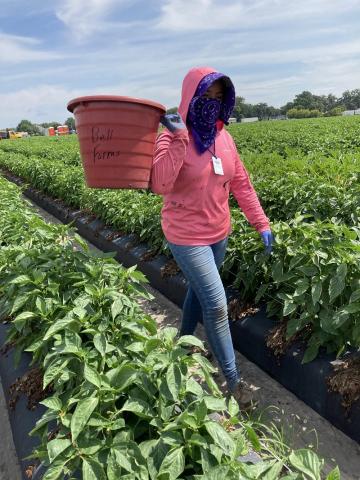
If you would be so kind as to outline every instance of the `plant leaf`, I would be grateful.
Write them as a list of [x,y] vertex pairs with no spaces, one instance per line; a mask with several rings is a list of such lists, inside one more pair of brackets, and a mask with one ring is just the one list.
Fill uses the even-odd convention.
[[50,337],[59,331],[65,329],[72,323],[76,321],[72,318],[68,317],[61,319],[52,324],[45,334],[44,337],[44,341],[48,340]]
[[315,359],[317,357],[319,349],[319,345],[317,344],[312,344],[308,346],[304,354],[302,361],[303,364],[308,363]]
[[66,465],[67,461],[68,460],[64,461],[63,460],[59,462],[56,462],[53,464],[49,466],[43,477],[43,480],[57,480],[61,478],[62,479],[64,478],[62,474],[63,472],[64,466]]
[[292,452],[289,456],[289,460],[293,466],[303,473],[309,476],[313,480],[320,480],[320,475],[323,464],[323,461],[320,461],[319,457],[312,451],[307,449],[300,449]]
[[204,345],[202,341],[196,337],[192,335],[184,335],[179,338],[177,342],[177,345],[189,345],[196,346],[204,350]]
[[119,297],[120,298],[116,298],[111,307],[111,312],[113,320],[122,312],[124,306],[123,303],[122,299]]
[[93,341],[95,347],[99,352],[102,356],[105,356],[106,350],[106,344],[107,344],[105,335],[101,333],[98,333],[94,336]]
[[250,440],[252,444],[255,451],[259,451],[261,450],[261,446],[258,435],[256,433],[254,429],[249,425],[245,425],[245,429]]
[[322,290],[322,284],[319,280],[318,282],[313,283],[311,290],[312,300],[314,305],[318,302],[319,302],[321,296]]
[[149,419],[153,417],[153,416],[150,405],[146,402],[145,401],[140,399],[134,398],[135,399],[130,399],[126,401],[121,410],[123,411],[127,411],[135,413],[138,417],[145,418]]
[[47,449],[50,463],[52,463],[55,459],[59,455],[69,446],[71,445],[71,441],[68,439],[58,439],[56,438],[47,443]]
[[55,360],[55,362],[51,363],[44,373],[43,382],[43,389],[45,389],[58,375],[62,374],[65,368],[71,359],[69,357],[62,362],[58,359]]
[[333,302],[343,291],[345,287],[345,280],[347,272],[347,265],[345,264],[341,264],[337,267],[336,274],[331,278],[329,286],[329,291],[330,303],[334,303]]
[[98,404],[98,398],[92,397],[79,401],[71,419],[71,424],[70,429],[71,427],[72,440],[75,441],[78,436],[82,431]]
[[84,375],[85,379],[94,385],[99,388],[101,387],[101,379],[100,375],[95,369],[91,367],[86,363],[85,362],[84,369]]
[[235,450],[235,444],[233,440],[223,427],[216,422],[206,422],[205,425],[206,429],[214,441],[214,443],[224,451],[228,456],[232,456]]
[[169,480],[174,480],[178,478],[184,470],[185,466],[185,458],[183,452],[183,447],[181,447],[169,452],[164,459],[161,465],[159,472],[159,478],[162,474],[167,473],[168,475],[166,478]]
[[283,314],[284,316],[288,316],[289,315],[295,311],[298,305],[296,303],[286,300],[285,299],[283,310]]
[[83,458],[82,471],[82,479],[85,480],[106,480],[106,478],[104,470],[101,464],[98,462],[92,459],[88,458]]
[[338,466],[337,466],[327,475],[326,480],[341,480],[341,476],[340,471]]
[[52,396],[54,397],[49,397],[39,402],[41,404],[45,406],[51,410],[58,411],[60,411],[62,408],[62,403],[60,398],[56,396]]
[[178,366],[179,365],[175,365],[171,364],[168,368],[167,370],[166,377],[166,381],[168,389],[171,394],[173,400],[176,401],[179,399],[179,392],[181,384],[181,372]]

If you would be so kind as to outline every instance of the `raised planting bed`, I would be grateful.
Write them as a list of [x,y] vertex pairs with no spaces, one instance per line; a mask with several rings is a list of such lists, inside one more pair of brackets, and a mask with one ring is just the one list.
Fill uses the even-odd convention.
[[[273,217],[272,227],[276,240],[271,257],[264,254],[260,237],[249,225],[239,208],[231,208],[233,231],[230,237],[222,274],[227,284],[237,286],[244,300],[258,303],[260,299],[265,303],[269,316],[279,319],[286,325],[288,337],[300,333],[308,334],[304,361],[309,362],[317,356],[320,347],[324,347],[330,352],[343,353],[348,347],[360,348],[360,331],[357,321],[360,310],[360,252],[359,247],[360,231],[357,227],[360,195],[355,192],[360,187],[354,174],[349,181],[355,189],[351,194],[347,179],[349,164],[339,179],[342,185],[346,182],[346,190],[352,198],[343,201],[322,188],[319,196],[326,201],[322,208],[315,203],[323,213],[318,217],[305,206],[299,212],[293,200],[294,192],[310,190],[302,182],[296,187],[292,185],[284,198],[291,213],[287,221],[277,221],[277,215]],[[123,234],[135,234],[155,252],[170,255],[161,230],[160,219],[161,199],[150,192],[129,190],[104,190],[85,188],[82,168],[72,164],[72,155],[65,155],[63,162],[58,156],[59,152],[44,141],[45,155],[39,157],[17,154],[7,154],[0,149],[0,165],[30,182],[31,186],[52,197],[61,204],[91,213]],[[338,215],[327,207],[334,205],[346,205],[345,211],[352,211],[350,224],[346,223],[340,210]],[[270,196],[278,191],[277,186],[269,192]],[[56,160],[51,160],[48,154],[52,151]],[[322,160],[316,168],[324,169]],[[332,167],[338,164],[332,159]],[[309,196],[314,203],[312,192]],[[31,152],[31,142],[27,153]]]
[[[276,324],[272,319],[268,319],[264,307],[254,315],[249,316],[231,323],[231,329],[235,348],[260,367],[312,408],[355,441],[360,442],[360,401],[356,400],[351,407],[345,409],[342,405],[343,398],[338,394],[330,392],[327,385],[328,379],[333,371],[333,363],[336,359],[334,355],[329,355],[321,351],[318,358],[307,364],[302,364],[304,346],[298,342],[291,346],[282,357],[277,358],[267,346],[267,337]],[[145,274],[152,285],[176,304],[181,306],[186,292],[186,282],[181,273],[174,273],[173,265],[169,259],[162,255],[152,259],[144,260],[144,254],[150,251],[150,247],[145,244],[138,243],[136,237],[127,235],[122,236],[91,215],[69,209],[41,193],[37,192],[31,188],[27,188],[24,193],[40,206],[51,213],[65,223],[73,222],[81,235],[100,249],[106,252],[115,252],[115,258],[126,267],[134,265]],[[229,288],[228,293],[229,301],[235,296],[234,290]]]

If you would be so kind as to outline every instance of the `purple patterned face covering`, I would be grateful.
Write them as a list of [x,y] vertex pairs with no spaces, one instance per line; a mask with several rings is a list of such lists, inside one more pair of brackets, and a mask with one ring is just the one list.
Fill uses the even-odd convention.
[[188,120],[191,126],[194,139],[196,146],[200,153],[202,153],[210,147],[214,141],[216,133],[216,121],[218,120],[221,108],[221,103],[219,100],[203,97],[193,97],[189,105]]
[[[225,124],[228,124],[228,120],[231,114],[235,104],[235,90],[230,78],[219,72],[214,72],[205,76],[200,82],[194,96],[190,103],[187,118],[187,122],[190,126],[197,150],[203,154],[214,142],[217,130],[216,123],[218,119],[222,120]],[[202,97],[208,88],[216,81],[221,79],[224,81],[224,98],[222,102],[218,100]]]

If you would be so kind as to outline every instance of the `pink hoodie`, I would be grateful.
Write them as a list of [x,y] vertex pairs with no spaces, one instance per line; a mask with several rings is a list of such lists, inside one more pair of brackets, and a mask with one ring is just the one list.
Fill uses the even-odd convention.
[[[162,221],[162,229],[167,240],[178,245],[209,245],[224,239],[231,231],[229,204],[229,195],[231,191],[248,220],[260,233],[270,229],[269,222],[263,211],[245,168],[239,157],[232,137],[223,127],[223,123],[219,121],[215,144],[216,157],[221,158],[224,175],[215,174],[210,151],[198,154],[192,137],[187,129],[178,130],[174,134],[165,129],[157,138],[151,176],[151,190],[163,196]],[[192,68],[185,77],[183,82],[181,103],[178,110],[184,122],[186,121],[189,104],[201,79],[216,70],[208,67]],[[214,144],[210,149],[214,151]]]

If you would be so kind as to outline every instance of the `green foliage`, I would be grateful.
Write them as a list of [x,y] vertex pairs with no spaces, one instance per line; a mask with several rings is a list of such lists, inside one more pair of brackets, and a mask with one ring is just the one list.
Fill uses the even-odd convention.
[[279,154],[283,158],[296,157],[299,162],[307,160],[306,156],[310,154],[318,155],[322,158],[326,157],[341,162],[341,155],[359,153],[360,141],[358,133],[360,122],[360,116],[354,116],[348,117],[344,116],[333,118],[320,118],[295,121],[283,121],[261,122],[250,124],[229,125],[228,129],[234,139],[239,152],[245,160],[248,153],[252,152],[263,155]]
[[68,117],[65,122],[64,124],[68,126],[69,128],[69,130],[75,130],[75,121],[74,117]]
[[353,110],[359,108],[360,108],[360,89],[356,89],[352,90],[348,90],[343,93],[340,102],[345,108],[349,110]]
[[56,130],[61,124],[62,123],[55,121],[51,122],[47,122],[40,124],[42,127],[46,128],[50,127],[54,127]]
[[[258,234],[250,228],[232,198],[233,229],[222,274],[225,281],[238,287],[243,297],[250,301],[266,302],[268,314],[286,323],[288,336],[303,332],[308,347],[303,361],[313,360],[322,347],[339,355],[347,346],[360,347],[360,333],[358,322],[359,287],[360,167],[359,118],[340,117],[282,122],[263,122],[252,125],[231,125],[229,129],[243,158],[265,210],[271,221],[277,240],[271,258],[264,255]],[[147,242],[153,251],[169,254],[160,225],[161,198],[147,191],[123,190],[98,190],[85,188],[76,138],[48,138],[17,142],[1,142],[0,147],[0,165],[25,179],[35,187],[73,207],[91,212],[120,232],[134,234],[134,240]],[[19,328],[28,321],[31,309],[14,320]],[[93,384],[99,381],[96,375],[92,375]],[[87,377],[91,377],[91,371],[87,369]],[[99,349],[102,343],[96,339]]]
[[[144,277],[133,269],[122,269],[111,257],[90,255],[80,238],[68,227],[61,225],[48,225],[34,215],[20,199],[20,190],[0,179],[0,318],[10,322],[8,340],[14,343],[18,352],[29,351],[44,371],[44,385],[52,384],[52,396],[41,402],[47,409],[32,431],[32,435],[39,435],[41,444],[33,453],[47,469],[43,479],[59,479],[81,473],[84,479],[174,480],[182,478],[188,480],[218,478],[251,480],[255,478],[276,479],[283,468],[292,475],[302,473],[319,480],[323,462],[310,450],[293,451],[285,444],[275,453],[272,440],[261,424],[254,424],[241,417],[234,399],[225,401],[211,377],[214,367],[200,354],[189,355],[185,345],[202,345],[196,338],[189,336],[178,339],[176,328],[158,329],[154,320],[142,312],[135,299],[146,294],[143,288]],[[255,447],[263,461],[255,465],[238,462],[237,457],[247,453]],[[210,412],[220,410],[226,420],[218,423],[209,418]]]
[[325,115],[328,116],[340,116],[345,109],[345,108],[341,106],[337,106],[329,110]]
[[323,114],[318,109],[314,109],[296,108],[292,108],[287,111],[287,117],[291,119],[292,118],[314,118],[319,117]]
[[300,215],[288,224],[280,222],[272,226],[276,239],[274,251],[270,258],[266,257],[258,247],[259,239],[244,223],[244,219],[240,218],[234,222],[234,235],[230,238],[228,250],[223,269],[223,276],[239,289],[247,300],[266,301],[268,314],[286,321],[288,338],[303,330],[309,332],[306,337],[308,348],[303,361],[309,361],[315,358],[321,346],[326,346],[328,350],[340,354],[346,346],[352,346],[356,348],[360,346],[360,332],[357,319],[360,308],[357,293],[360,287],[360,256],[359,233],[346,227],[320,222],[307,224]]
[[16,131],[20,132],[20,131],[24,132],[28,132],[31,135],[40,135],[41,133],[38,127],[32,123],[28,120],[22,120],[18,125],[16,128]]

